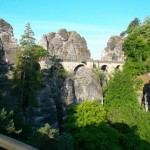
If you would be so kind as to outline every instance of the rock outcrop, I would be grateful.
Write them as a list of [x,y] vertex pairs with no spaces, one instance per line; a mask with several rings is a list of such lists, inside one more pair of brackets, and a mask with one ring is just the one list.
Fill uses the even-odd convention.
[[59,58],[65,60],[73,60],[71,61],[80,60],[86,60],[90,59],[91,54],[87,47],[87,44],[84,38],[80,36],[77,32],[73,31],[69,32],[65,29],[61,29],[56,33],[50,33],[46,35],[43,35],[39,42],[39,45],[45,48],[50,54],[51,55],[57,55],[58,57]]
[[143,95],[141,103],[144,107],[146,111],[150,111],[150,80],[149,83],[146,83],[143,88]]
[[4,107],[10,107],[11,105],[11,108],[16,107],[17,102],[16,97],[13,93],[12,95],[12,86],[13,88],[12,80],[12,76],[11,65],[14,63],[15,59],[15,52],[17,51],[17,47],[16,40],[13,35],[13,29],[10,24],[6,22],[2,19],[0,19],[0,92],[1,106]]
[[[65,79],[63,78],[57,77],[54,75],[52,76],[48,73],[50,73],[49,69],[47,69],[43,70],[43,79],[45,87],[44,87],[40,90],[39,90],[37,94],[38,104],[37,108],[34,108],[34,110],[33,121],[35,126],[39,126],[44,123],[47,122],[56,127],[61,126],[63,118],[65,117],[66,111],[67,106],[71,104],[78,104],[85,101],[86,100],[91,100],[98,99],[103,105],[103,98],[101,85],[100,81],[98,81],[96,74],[91,70],[93,69],[86,68],[82,66],[77,69],[76,74],[69,74]],[[55,73],[57,72],[55,69]]]
[[122,36],[112,36],[111,38],[110,36],[109,42],[108,40],[107,46],[102,53],[102,57],[101,60],[108,61],[124,61],[125,57],[124,58],[124,53],[122,49],[123,41],[124,43],[124,37]]
[[51,89],[49,85],[48,84],[42,89],[37,91],[36,98],[37,96],[37,108],[36,106],[33,110],[35,111],[33,111],[34,113],[32,117],[33,121],[32,119],[33,126],[39,126],[39,127],[43,125],[45,124],[43,123],[48,123],[55,127],[59,126],[58,125],[57,116],[57,111],[55,103],[53,98],[52,95]]
[[12,26],[4,20],[2,19],[0,19],[0,50],[1,48],[4,52],[6,62],[10,62],[8,63],[13,64],[15,61],[15,56],[18,49],[17,42],[16,38],[14,37],[13,30]]
[[80,67],[76,72],[76,73],[71,79],[70,77],[65,80],[65,83],[63,88],[64,100],[66,104],[67,105],[74,104],[72,103],[78,104],[86,100],[90,100],[99,99],[100,102],[103,103],[103,99],[102,90],[100,83],[97,78],[94,72],[90,69],[84,68],[85,67]]

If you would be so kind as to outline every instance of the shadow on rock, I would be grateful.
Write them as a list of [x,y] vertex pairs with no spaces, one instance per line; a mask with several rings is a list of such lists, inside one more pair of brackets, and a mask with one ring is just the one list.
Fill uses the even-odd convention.
[[149,83],[145,84],[143,90],[142,104],[140,105],[143,105],[146,111],[149,111],[150,109],[150,80]]

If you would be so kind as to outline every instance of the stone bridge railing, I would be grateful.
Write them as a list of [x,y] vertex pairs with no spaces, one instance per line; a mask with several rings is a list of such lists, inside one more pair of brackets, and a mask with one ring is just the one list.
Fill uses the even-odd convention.
[[87,60],[80,60],[66,59],[61,60],[63,59],[58,60],[61,62],[94,62],[98,63],[96,62],[103,63],[115,63],[124,64],[124,61],[110,61],[96,60],[91,60],[93,59],[89,60],[91,59]]

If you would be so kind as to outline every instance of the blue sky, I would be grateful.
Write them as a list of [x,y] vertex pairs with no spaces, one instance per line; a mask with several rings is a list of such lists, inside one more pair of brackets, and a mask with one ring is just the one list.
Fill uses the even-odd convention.
[[14,30],[15,38],[16,36],[19,40],[21,35],[24,31],[26,23],[29,21],[34,32],[37,40],[38,41],[42,35],[51,32],[57,32],[60,28],[65,28],[70,31],[76,31],[82,36],[86,39],[87,43],[92,55],[92,58],[96,59],[100,59],[101,55],[101,51],[105,48],[108,40],[110,36],[115,35],[119,35],[122,31],[126,29],[129,23],[137,16],[142,22],[144,18],[150,15],[150,0],[0,0],[0,18],[2,18],[8,22],[13,26]]

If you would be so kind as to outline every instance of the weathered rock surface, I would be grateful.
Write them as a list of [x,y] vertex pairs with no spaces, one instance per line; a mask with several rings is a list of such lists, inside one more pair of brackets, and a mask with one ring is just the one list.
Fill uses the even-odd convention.
[[59,126],[58,125],[57,120],[57,111],[56,106],[54,100],[52,96],[51,89],[49,85],[46,85],[43,89],[39,90],[38,90],[36,95],[37,99],[38,102],[37,107],[36,106],[33,110],[34,114],[33,113],[32,120],[33,126],[41,126],[45,124],[46,123],[48,123],[55,127]]
[[142,100],[142,104],[144,107],[146,111],[150,111],[150,80],[149,83],[145,84],[143,88],[143,95]]
[[63,89],[64,89],[63,93],[66,95],[65,100],[66,105],[73,104],[71,103],[75,103],[77,104],[82,102],[86,100],[90,100],[99,99],[100,102],[103,103],[103,98],[101,86],[94,72],[90,69],[84,68],[85,67],[80,67],[77,71],[73,79],[69,78],[66,79],[65,84]]
[[86,66],[82,66],[77,69],[76,74],[69,74],[67,78],[66,79],[60,78],[55,77],[57,76],[49,76],[48,70],[47,69],[43,70],[43,76],[45,87],[39,91],[38,92],[37,96],[38,102],[38,107],[34,109],[34,122],[36,126],[40,126],[42,124],[47,122],[53,125],[57,126],[61,126],[63,118],[65,117],[66,111],[67,106],[71,104],[78,104],[85,101],[86,100],[90,100],[99,99],[100,102],[103,103],[103,98],[101,84],[98,80],[96,74],[90,69],[84,67]]
[[56,33],[51,33],[42,36],[39,42],[39,46],[40,45],[49,51],[50,55],[57,55],[59,59],[77,60],[85,60],[90,59],[91,55],[90,52],[87,47],[87,44],[84,38],[80,36],[77,32],[73,31],[69,32],[65,29],[61,29]]
[[11,108],[16,107],[17,102],[16,99],[15,95],[12,94],[12,86],[13,86],[12,81],[12,77],[11,64],[14,62],[12,61],[14,57],[13,57],[15,54],[15,50],[17,49],[12,49],[16,47],[16,46],[13,41],[14,39],[13,33],[11,25],[4,21],[5,20],[0,19],[0,103],[1,107],[9,107]]
[[15,56],[18,49],[17,42],[16,38],[14,37],[13,30],[12,26],[4,20],[2,19],[0,19],[0,49],[2,49],[4,51],[5,57],[6,62],[10,62],[8,63],[13,64],[15,61]]
[[110,36],[109,42],[108,40],[107,46],[104,50],[102,54],[102,58],[101,59],[105,61],[124,61],[125,57],[124,59],[124,53],[122,49],[122,46],[124,41],[124,37],[122,36],[112,36],[111,38]]

